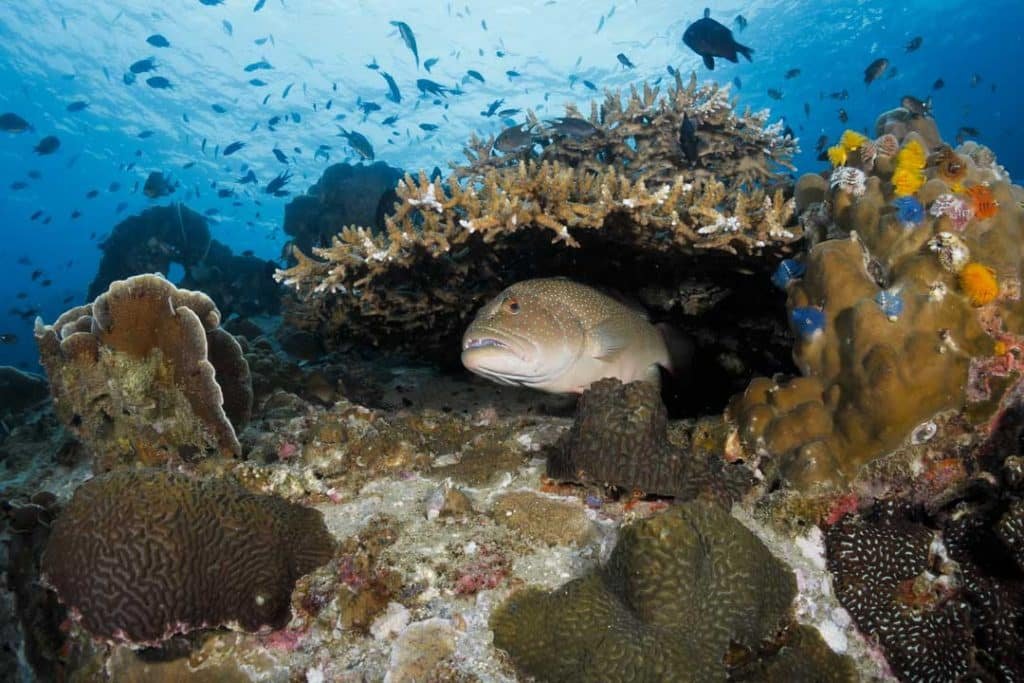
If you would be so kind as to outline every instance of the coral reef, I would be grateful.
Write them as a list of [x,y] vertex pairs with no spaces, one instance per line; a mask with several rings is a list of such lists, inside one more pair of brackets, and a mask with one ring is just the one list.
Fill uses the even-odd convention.
[[378,232],[385,228],[384,218],[398,199],[394,189],[403,174],[401,170],[391,167],[382,161],[367,165],[334,164],[325,169],[320,179],[308,189],[307,194],[297,196],[285,207],[284,232],[291,237],[290,245],[306,253],[315,247],[327,247],[332,237],[350,225],[366,226]]
[[[295,290],[298,299],[291,305],[290,320],[301,328],[317,330],[323,338],[347,338],[389,347],[414,339],[418,352],[449,348],[468,320],[475,305],[494,296],[511,281],[567,273],[599,283],[615,271],[615,286],[639,291],[650,284],[671,292],[690,279],[709,273],[726,282],[735,271],[766,270],[765,254],[784,255],[800,237],[800,227],[791,224],[794,206],[788,178],[774,171],[787,165],[796,145],[778,123],[767,127],[767,112],[738,114],[725,89],[711,83],[697,87],[695,78],[685,85],[679,77],[663,96],[649,85],[624,97],[611,93],[599,107],[595,102],[587,122],[570,106],[566,118],[597,131],[584,139],[555,132],[543,152],[498,156],[492,153],[493,141],[472,140],[467,150],[468,164],[457,167],[447,180],[407,176],[397,187],[399,203],[383,234],[366,227],[346,226],[328,246],[312,248],[312,256],[293,249],[296,266],[278,272],[276,278]],[[685,120],[695,126],[700,159],[690,164],[680,148],[679,131]]]
[[[740,457],[754,461],[768,456],[770,477],[806,489],[815,485],[846,484],[856,479],[863,465],[897,447],[915,428],[940,411],[965,407],[971,363],[992,355],[998,341],[1024,332],[1019,292],[1024,256],[1024,210],[1018,200],[1022,195],[990,155],[966,144],[955,150],[941,144],[932,119],[908,117],[895,110],[880,117],[874,143],[857,134],[845,135],[833,156],[838,163],[829,192],[805,200],[801,222],[808,228],[812,249],[800,260],[806,271],[786,284],[792,326],[798,337],[792,354],[802,378],[756,379],[745,392],[732,400],[727,413]],[[875,152],[869,160],[859,153],[871,143]]]
[[721,457],[722,437],[714,438],[715,427],[720,434],[724,431],[720,425],[702,424],[689,435],[683,435],[682,443],[674,443],[669,440],[667,412],[656,387],[647,382],[635,382],[624,385],[616,379],[605,379],[592,384],[580,398],[572,428],[551,451],[547,466],[548,475],[554,479],[574,481],[586,484],[613,485],[626,490],[689,499],[703,492],[713,493],[724,502],[731,502],[740,498],[754,483],[750,472],[741,465],[726,464]]
[[177,202],[172,205],[150,208],[137,215],[130,216],[115,226],[109,235],[100,244],[103,253],[97,273],[89,287],[88,299],[94,299],[107,290],[111,283],[142,273],[167,272],[172,262],[187,268],[202,261],[210,248],[211,237],[206,218]]
[[262,313],[275,314],[279,311],[281,292],[272,277],[276,264],[247,254],[235,256],[229,247],[211,238],[207,219],[180,203],[150,208],[119,223],[99,245],[103,253],[97,273],[89,287],[88,298],[94,299],[104,292],[114,281],[145,273],[168,273],[171,264],[181,264],[186,274],[180,286],[201,290],[212,298],[225,319],[234,314],[249,316]]
[[1020,655],[1024,639],[1021,621],[1024,616],[1021,588],[1024,575],[1005,566],[992,551],[998,546],[991,512],[962,500],[951,514],[940,514],[932,520],[940,529],[928,528],[923,512],[915,514],[908,506],[891,501],[880,502],[862,515],[845,517],[827,531],[828,564],[835,577],[836,593],[863,632],[878,639],[893,670],[902,680],[946,680],[987,679],[1016,680],[1024,673],[1024,660]]
[[296,580],[331,559],[335,547],[319,512],[271,496],[253,495],[232,482],[217,479],[197,480],[164,471],[145,469],[107,473],[80,486],[55,523],[41,563],[44,576],[83,627],[98,639],[149,645],[190,630],[235,624],[245,630],[282,627],[289,618],[290,596]]
[[125,462],[158,463],[201,456],[211,451],[226,455],[241,454],[235,430],[247,423],[253,402],[249,369],[235,338],[218,327],[221,316],[211,300],[202,293],[181,290],[157,275],[143,275],[116,282],[92,303],[66,311],[52,326],[37,321],[35,336],[50,383],[56,412],[60,419],[93,450],[97,470],[103,471]]
[[732,647],[753,649],[784,625],[797,586],[793,575],[749,531],[717,506],[692,501],[625,528],[605,566],[550,593],[530,588],[514,595],[491,616],[496,646],[507,651],[522,671],[543,680],[614,681],[641,680],[712,680],[725,678],[724,654]]
[[179,285],[184,288],[199,290],[211,298],[225,319],[235,315],[245,317],[260,315],[277,315],[280,311],[282,288],[272,279],[276,266],[275,262],[258,258],[247,253],[242,255],[234,254],[229,247],[213,239],[203,259],[187,267]]

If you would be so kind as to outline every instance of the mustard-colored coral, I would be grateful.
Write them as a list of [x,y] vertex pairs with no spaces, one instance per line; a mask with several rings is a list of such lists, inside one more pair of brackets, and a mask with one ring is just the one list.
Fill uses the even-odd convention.
[[827,152],[828,158],[833,167],[837,167],[845,165],[848,157],[847,149],[841,144],[839,144],[828,148]]
[[920,170],[925,168],[927,161],[927,152],[922,144],[916,139],[912,139],[904,145],[897,154],[896,161],[897,167]]
[[919,170],[910,167],[898,166],[893,173],[891,181],[894,187],[894,195],[897,197],[902,197],[914,195],[924,184],[926,180],[925,175]]
[[856,131],[848,129],[843,132],[838,145],[847,151],[854,151],[862,147],[869,140],[866,136]]

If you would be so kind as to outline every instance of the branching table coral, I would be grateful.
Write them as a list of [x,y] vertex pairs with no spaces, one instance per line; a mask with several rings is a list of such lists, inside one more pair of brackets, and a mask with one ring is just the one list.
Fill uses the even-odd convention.
[[[583,140],[555,133],[540,153],[529,151],[499,156],[492,151],[494,141],[471,140],[467,149],[468,164],[456,167],[446,180],[407,176],[397,187],[399,201],[382,234],[368,227],[346,226],[327,247],[313,248],[311,256],[294,249],[295,265],[275,275],[296,292],[291,321],[328,337],[343,335],[386,346],[415,338],[418,347],[451,343],[478,302],[495,294],[511,281],[539,275],[606,272],[609,256],[630,262],[632,285],[681,280],[712,253],[722,257],[714,265],[721,271],[763,268],[763,253],[783,254],[803,233],[792,221],[794,208],[789,179],[776,171],[787,166],[796,146],[778,125],[766,126],[767,112],[737,114],[726,90],[711,83],[698,87],[694,78],[685,86],[679,77],[663,97],[654,86],[632,91],[626,98],[611,93],[582,125],[597,131]],[[700,158],[688,162],[680,146],[680,128],[685,120],[694,126]],[[569,107],[567,117],[578,122],[578,111]]]

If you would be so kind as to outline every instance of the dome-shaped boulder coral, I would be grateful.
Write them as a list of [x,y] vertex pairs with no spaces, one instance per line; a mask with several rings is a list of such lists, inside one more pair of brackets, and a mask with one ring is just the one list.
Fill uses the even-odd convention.
[[251,631],[282,627],[290,616],[290,595],[298,578],[330,560],[335,546],[318,511],[272,496],[253,494],[231,481],[218,479],[196,480],[183,475],[153,469],[121,470],[95,477],[78,488],[56,521],[42,560],[43,576],[83,627],[98,639],[140,645],[159,643],[174,634],[201,628],[232,626]]
[[35,335],[42,362],[49,379],[56,413],[96,454],[95,468],[101,472],[130,461],[151,465],[218,452],[226,456],[241,454],[236,432],[249,420],[252,403],[251,376],[236,339],[219,327],[220,313],[204,293],[179,289],[158,275],[142,275],[112,283],[109,290],[90,304],[67,311],[51,326],[37,321]]
[[690,681],[725,680],[727,672],[723,658],[732,647],[754,649],[789,620],[789,609],[796,592],[796,579],[784,564],[773,556],[754,534],[718,506],[694,500],[674,507],[665,513],[625,528],[606,565],[549,593],[530,588],[514,595],[494,612],[491,619],[495,645],[509,652],[518,667],[538,680],[611,681]]

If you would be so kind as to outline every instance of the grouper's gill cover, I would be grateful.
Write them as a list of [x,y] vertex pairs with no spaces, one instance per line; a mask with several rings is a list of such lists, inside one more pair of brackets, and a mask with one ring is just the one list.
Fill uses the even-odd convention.
[[470,371],[500,383],[528,386],[551,393],[580,393],[592,383],[605,377],[614,377],[625,383],[637,380],[659,381],[658,365],[670,369],[668,348],[661,334],[642,313],[591,287],[563,278],[525,280],[509,287],[481,309],[462,337],[462,363]]

